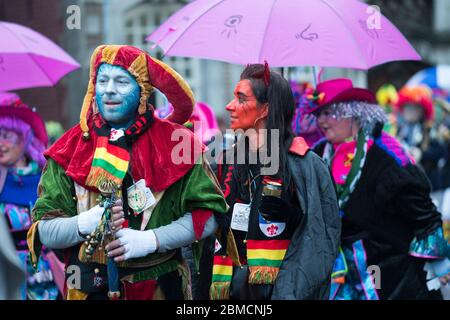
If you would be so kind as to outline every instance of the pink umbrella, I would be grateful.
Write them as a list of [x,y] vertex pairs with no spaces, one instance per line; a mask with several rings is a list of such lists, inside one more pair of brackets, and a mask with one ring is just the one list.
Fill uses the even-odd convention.
[[40,34],[26,27],[12,23],[0,21],[0,91],[5,91],[44,86],[52,86],[58,82],[64,75],[80,67],[76,61],[52,41]]
[[313,65],[325,67],[340,67],[364,69],[390,61],[403,60],[420,60],[420,56],[391,22],[366,4],[356,0],[196,0],[179,10],[146,39],[159,45],[167,55],[206,58],[240,64],[269,62],[271,66],[288,67],[286,66]]

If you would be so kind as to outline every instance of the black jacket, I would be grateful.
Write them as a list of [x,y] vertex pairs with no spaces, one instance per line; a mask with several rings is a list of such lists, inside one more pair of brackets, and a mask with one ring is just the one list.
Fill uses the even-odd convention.
[[[296,188],[297,197],[299,200],[302,213],[302,219],[294,233],[274,285],[271,300],[328,300],[329,296],[331,272],[338,253],[340,242],[341,223],[339,215],[336,193],[330,173],[324,161],[311,150],[302,156],[292,153],[288,154],[288,166]],[[224,168],[219,170],[217,165],[213,163],[212,168],[217,173],[222,185],[228,171],[228,166],[223,165]]]
[[332,269],[337,256],[340,243],[341,225],[335,188],[327,166],[314,152],[309,152],[304,156],[289,154],[288,158],[289,168],[292,174],[297,189],[297,193],[304,216],[300,225],[294,234],[274,286],[272,299],[281,300],[304,300],[329,299],[330,282]]
[[[425,174],[421,168],[411,163],[405,164],[400,164],[391,151],[379,143],[375,142],[368,152],[361,176],[345,207],[340,209],[345,213],[342,219],[342,246],[350,246],[355,241],[362,239],[366,250],[368,265],[376,265],[380,267],[381,273],[381,288],[378,292],[381,299],[426,299],[438,297],[437,291],[431,292],[426,289],[425,273],[423,267],[426,260],[413,257],[408,254],[410,245],[414,237],[422,240],[442,225],[441,218],[429,196],[430,190],[430,184]],[[315,147],[315,151],[321,155],[323,151],[325,142]]]

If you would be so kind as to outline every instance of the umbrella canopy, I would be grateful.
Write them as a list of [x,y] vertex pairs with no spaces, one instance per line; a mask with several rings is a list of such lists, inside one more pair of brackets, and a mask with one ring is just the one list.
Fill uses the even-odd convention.
[[81,67],[76,61],[57,45],[47,38],[31,29],[17,24],[0,21],[0,91],[5,91],[44,86],[53,86],[66,74]]
[[271,66],[285,67],[290,66],[309,65],[327,67],[342,67],[360,69],[367,69],[375,65],[397,60],[420,60],[420,57],[404,37],[392,23],[378,12],[368,9],[368,5],[357,0],[196,0],[181,9],[173,15],[146,39],[160,46],[167,55],[205,58],[240,64],[269,62]]

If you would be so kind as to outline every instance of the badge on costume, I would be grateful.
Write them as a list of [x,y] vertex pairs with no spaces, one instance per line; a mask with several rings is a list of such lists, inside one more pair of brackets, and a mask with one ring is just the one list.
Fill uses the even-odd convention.
[[235,230],[243,231],[247,232],[248,230],[249,219],[250,211],[250,204],[236,203],[235,202],[233,209],[233,211],[231,223],[231,228]]
[[214,249],[215,247],[214,252],[215,253],[217,253],[222,247],[218,240],[216,238],[215,243]]
[[97,267],[94,271],[93,285],[95,288],[99,288],[103,286],[104,282],[102,276],[101,278],[100,272],[98,268]]
[[259,225],[260,229],[265,236],[270,237],[274,237],[279,235],[285,230],[286,224],[287,223],[281,222],[272,222],[265,219],[264,218],[260,213],[259,216]]
[[121,129],[116,129],[112,128],[110,132],[110,135],[109,140],[112,141],[116,141],[120,138],[124,136],[124,131]]
[[129,207],[133,210],[135,214],[138,214],[150,207],[156,202],[155,198],[151,191],[145,184],[145,180],[141,179],[133,185],[127,189],[128,193],[128,203]]

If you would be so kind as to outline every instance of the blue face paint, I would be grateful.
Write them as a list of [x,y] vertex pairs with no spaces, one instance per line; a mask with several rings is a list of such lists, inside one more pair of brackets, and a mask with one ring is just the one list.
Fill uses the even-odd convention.
[[95,88],[96,92],[96,100],[99,111],[104,120],[108,122],[112,128],[127,128],[134,121],[140,101],[140,88],[134,77],[127,71],[121,67],[108,64],[102,64],[98,70]]

